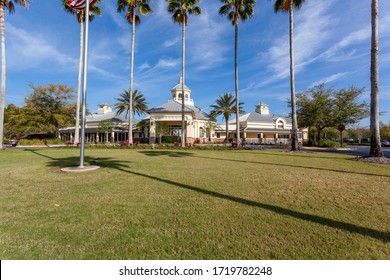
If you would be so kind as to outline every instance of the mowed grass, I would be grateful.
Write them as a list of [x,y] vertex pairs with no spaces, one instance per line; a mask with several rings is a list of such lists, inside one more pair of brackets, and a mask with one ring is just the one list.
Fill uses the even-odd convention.
[[350,156],[321,153],[292,153],[268,150],[260,151],[134,150],[86,149],[86,161],[97,157],[101,169],[83,173],[61,173],[59,168],[78,165],[79,153],[77,149],[19,149],[0,151],[0,259],[390,259],[390,166],[352,161]]

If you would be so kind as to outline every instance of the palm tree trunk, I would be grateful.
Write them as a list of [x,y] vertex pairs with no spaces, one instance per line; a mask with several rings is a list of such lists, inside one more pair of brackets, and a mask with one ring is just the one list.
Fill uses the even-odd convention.
[[378,52],[379,48],[378,27],[378,0],[372,0],[372,17],[371,21],[372,25],[371,52],[371,71],[370,75],[371,85],[370,112],[370,130],[371,134],[370,153],[370,157],[383,157],[383,152],[381,148],[380,140],[379,117],[379,99],[378,101],[379,89],[378,85],[379,81],[379,71]]
[[2,0],[0,3],[0,14],[1,36],[1,52],[2,58],[1,79],[1,84],[0,105],[0,149],[3,149],[4,123],[5,100],[5,93],[6,71],[6,64],[5,43],[5,30],[4,9],[4,3]]
[[290,20],[290,79],[291,97],[292,119],[292,143],[291,150],[293,151],[297,151],[298,149],[298,140],[297,131],[298,129],[297,122],[296,101],[295,90],[294,57],[293,31],[293,1],[290,1],[289,22]]
[[227,137],[229,137],[228,133],[229,135],[228,128],[228,120],[226,117],[226,137],[225,142],[227,143],[229,138]]
[[74,145],[78,145],[76,144],[80,142],[79,130],[80,122],[80,105],[81,87],[83,60],[83,44],[84,30],[84,26],[83,19],[80,23],[80,55],[79,59],[78,80],[78,89],[77,93],[76,110],[75,134],[74,141]]
[[181,145],[183,147],[185,147],[186,130],[185,123],[185,94],[184,90],[185,78],[185,28],[186,28],[185,24],[185,20],[183,20],[182,25],[182,80],[182,85],[181,83],[182,89],[182,122],[181,127],[182,125]]
[[133,7],[132,24],[132,29],[131,50],[131,59],[130,64],[131,62],[130,69],[130,82],[129,103],[129,117],[128,124],[129,122],[128,137],[128,146],[131,146],[133,142],[133,138],[132,134],[133,132],[132,128],[133,122],[133,81],[134,61],[134,57],[135,37],[135,20],[136,16],[135,7]]
[[236,22],[235,27],[235,40],[234,45],[235,43],[234,57],[235,77],[235,88],[236,108],[236,138],[237,146],[239,145],[240,141],[240,136],[239,117],[239,102],[238,83],[238,22]]

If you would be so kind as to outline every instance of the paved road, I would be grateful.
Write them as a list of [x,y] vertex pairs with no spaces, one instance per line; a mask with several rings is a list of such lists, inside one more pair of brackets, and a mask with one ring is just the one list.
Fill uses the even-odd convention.
[[[351,145],[346,149],[336,149],[316,148],[308,148],[308,150],[314,151],[329,152],[345,154],[353,155],[358,156],[368,156],[370,147],[368,146],[355,146]],[[384,156],[390,158],[390,147],[382,147],[382,150],[384,154]]]
[[[359,156],[368,156],[370,147],[368,146],[355,146],[351,145],[346,149],[323,148],[311,147],[305,147],[302,149],[309,151],[327,152],[345,154]],[[259,146],[253,145],[254,150],[255,149],[280,149],[287,150],[290,148],[286,146],[269,146],[265,145]],[[382,147],[382,151],[384,152],[384,156],[390,158],[390,147]]]

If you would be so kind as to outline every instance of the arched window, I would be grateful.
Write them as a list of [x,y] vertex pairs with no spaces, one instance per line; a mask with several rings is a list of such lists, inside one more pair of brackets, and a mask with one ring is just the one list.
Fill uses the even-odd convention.
[[284,122],[282,120],[278,120],[277,123],[277,128],[279,129],[283,129],[284,127]]
[[188,94],[185,94],[185,100],[188,100]]
[[178,97],[180,98],[178,99],[182,99],[182,94],[180,93]]

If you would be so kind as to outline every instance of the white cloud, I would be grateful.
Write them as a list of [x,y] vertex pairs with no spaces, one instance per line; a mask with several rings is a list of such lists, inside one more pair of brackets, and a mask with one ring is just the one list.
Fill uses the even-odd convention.
[[[331,36],[328,27],[334,22],[328,11],[334,1],[326,1],[305,6],[301,11],[297,11],[294,13],[295,17],[294,36],[294,47],[295,69],[296,73],[304,69],[308,62],[312,60],[323,45],[326,40]],[[289,37],[287,29],[285,35],[275,41],[273,46],[269,48],[268,52],[262,55],[269,61],[268,68],[273,74],[273,78],[270,80],[276,80],[288,77],[289,73],[289,65],[290,61],[289,54]]]
[[310,87],[311,87],[324,83],[328,83],[336,80],[340,78],[345,76],[346,75],[350,73],[346,72],[342,72],[324,78],[320,80],[313,83]]
[[8,62],[8,66],[18,70],[35,68],[44,64],[53,66],[58,63],[62,66],[66,65],[73,69],[73,68],[77,69],[78,62],[77,55],[79,52],[79,47],[77,44],[74,50],[73,56],[68,55],[62,51],[45,38],[38,33],[32,33],[20,28],[15,27],[11,24],[7,24],[7,49],[9,50],[7,54]]
[[370,27],[366,27],[359,30],[352,32],[348,35],[340,40],[340,41],[318,56],[318,59],[325,59],[331,61],[335,61],[346,60],[350,58],[354,55],[356,51],[355,49],[349,50],[344,50],[352,45],[368,39],[371,37],[371,31]]
[[174,38],[176,39],[167,40],[165,41],[163,45],[165,46],[163,47],[167,47],[167,48],[175,45],[180,41],[179,38]]
[[148,62],[144,62],[143,64],[138,67],[138,71],[141,71],[139,72],[146,70],[146,69],[150,69],[151,67]]
[[215,19],[219,16],[216,11],[218,11],[217,6],[209,4],[207,8],[202,6],[202,13],[199,17],[191,16],[187,34],[188,42],[188,50],[190,62],[199,70],[211,69],[219,66],[226,58],[226,51],[230,48],[224,44],[224,38],[226,38],[227,30],[233,33],[233,29],[227,22]]

